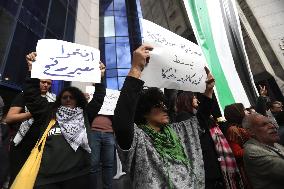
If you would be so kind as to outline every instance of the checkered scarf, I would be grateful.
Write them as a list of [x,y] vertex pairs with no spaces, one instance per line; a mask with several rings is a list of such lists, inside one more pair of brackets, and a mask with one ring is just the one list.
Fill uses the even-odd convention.
[[219,157],[219,160],[222,172],[226,186],[227,189],[242,189],[244,188],[240,173],[233,153],[225,137],[220,129],[218,125],[214,126],[215,127],[210,128],[210,133],[212,138],[214,142],[216,151]]
[[56,115],[56,119],[60,127],[62,134],[66,140],[70,145],[75,152],[78,148],[80,146],[88,152],[91,153],[91,150],[89,146],[88,141],[86,129],[84,119],[83,109],[82,109],[78,107],[71,109],[73,108],[63,107],[65,106],[60,106],[57,111]]

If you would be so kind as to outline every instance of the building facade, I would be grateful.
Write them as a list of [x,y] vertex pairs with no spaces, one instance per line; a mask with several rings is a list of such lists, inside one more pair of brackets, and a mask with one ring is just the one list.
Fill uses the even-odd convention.
[[[77,0],[46,0],[42,1],[34,0],[0,0],[0,61],[0,88],[1,96],[3,96],[6,104],[9,104],[16,93],[20,92],[27,73],[27,65],[25,60],[25,56],[36,49],[37,40],[44,38],[52,38],[64,40],[72,42],[74,41],[75,26],[76,20]],[[52,88],[55,93],[61,90],[65,83],[61,81],[54,81]]]

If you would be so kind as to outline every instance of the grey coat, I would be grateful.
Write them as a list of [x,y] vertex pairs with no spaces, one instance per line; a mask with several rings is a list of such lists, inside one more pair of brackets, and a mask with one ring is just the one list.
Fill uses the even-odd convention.
[[284,189],[284,147],[277,143],[274,144],[274,148],[261,143],[254,139],[251,139],[245,143],[244,148],[244,163],[246,172],[252,185],[254,189]]

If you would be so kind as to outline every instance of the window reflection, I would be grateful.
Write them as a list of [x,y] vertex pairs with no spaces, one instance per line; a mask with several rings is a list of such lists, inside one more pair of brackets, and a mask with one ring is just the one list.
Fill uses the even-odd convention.
[[107,88],[112,89],[118,90],[118,84],[117,77],[113,78],[107,78]]
[[27,72],[27,66],[25,62],[25,58],[26,54],[32,51],[35,51],[36,45],[39,38],[32,32],[22,24],[18,21],[17,25],[13,40],[11,46],[8,56],[5,68],[3,75],[3,78],[9,78],[9,82],[13,82],[22,85],[22,84]]
[[12,33],[13,26],[15,21],[13,17],[7,12],[4,9],[0,8],[0,42],[1,40],[0,47],[0,68],[3,66],[4,58],[5,53],[8,42]]
[[107,69],[117,68],[116,67],[116,53],[115,44],[105,44],[105,61]]
[[117,16],[122,16],[126,17],[127,16],[126,11],[126,9],[125,0],[114,0],[114,15]]
[[48,21],[48,28],[53,32],[61,39],[63,39],[64,34],[64,30],[66,15],[66,7],[60,2],[62,1],[54,0],[53,0],[51,5],[50,14]]
[[117,77],[118,75],[117,69],[107,69],[106,72],[106,77]]
[[[138,46],[138,43],[141,44],[141,39],[139,21],[138,17],[132,20],[131,15],[141,15],[141,11],[139,7],[128,7],[130,14],[126,8],[126,0],[100,0],[100,49],[102,56],[107,68],[106,74],[107,86],[108,88],[117,89],[121,89],[122,86],[131,66],[131,55],[133,47]],[[128,6],[134,6],[138,1],[136,0],[136,3],[129,3]],[[129,31],[132,31],[130,36]],[[139,10],[137,13],[137,8]]]
[[130,68],[131,66],[131,59],[129,43],[117,43],[116,49],[117,55],[117,67],[120,68]]
[[128,36],[128,26],[127,17],[123,17],[117,16],[115,18],[115,28],[116,36]]
[[46,22],[47,14],[50,0],[45,0],[41,1],[37,0],[24,0],[22,5],[23,5],[24,8],[28,10],[29,14],[34,16],[37,17],[44,25]]
[[129,69],[117,69],[118,73],[118,76],[127,76],[129,71]]
[[[26,75],[27,68],[25,62],[25,58],[26,54],[36,50],[35,49],[38,39],[45,38],[50,38],[61,39],[73,42],[74,38],[75,21],[77,5],[78,0],[42,0],[44,1],[36,0],[0,0],[0,66],[2,73],[1,73],[3,80],[0,82],[13,88],[20,89]],[[53,82],[55,90],[60,91],[64,85],[64,81]],[[19,17],[17,17],[17,12],[20,11]]]
[[110,37],[115,36],[114,21],[114,17],[112,16],[105,16],[104,19],[104,35],[102,36],[106,37]]

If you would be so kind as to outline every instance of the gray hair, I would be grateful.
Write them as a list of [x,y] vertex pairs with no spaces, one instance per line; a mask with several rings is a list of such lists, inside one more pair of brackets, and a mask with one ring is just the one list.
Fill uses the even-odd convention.
[[242,123],[242,127],[245,129],[250,129],[252,125],[252,121],[254,117],[255,118],[259,116],[263,116],[261,114],[257,113],[253,113],[248,115],[247,115],[243,118]]

